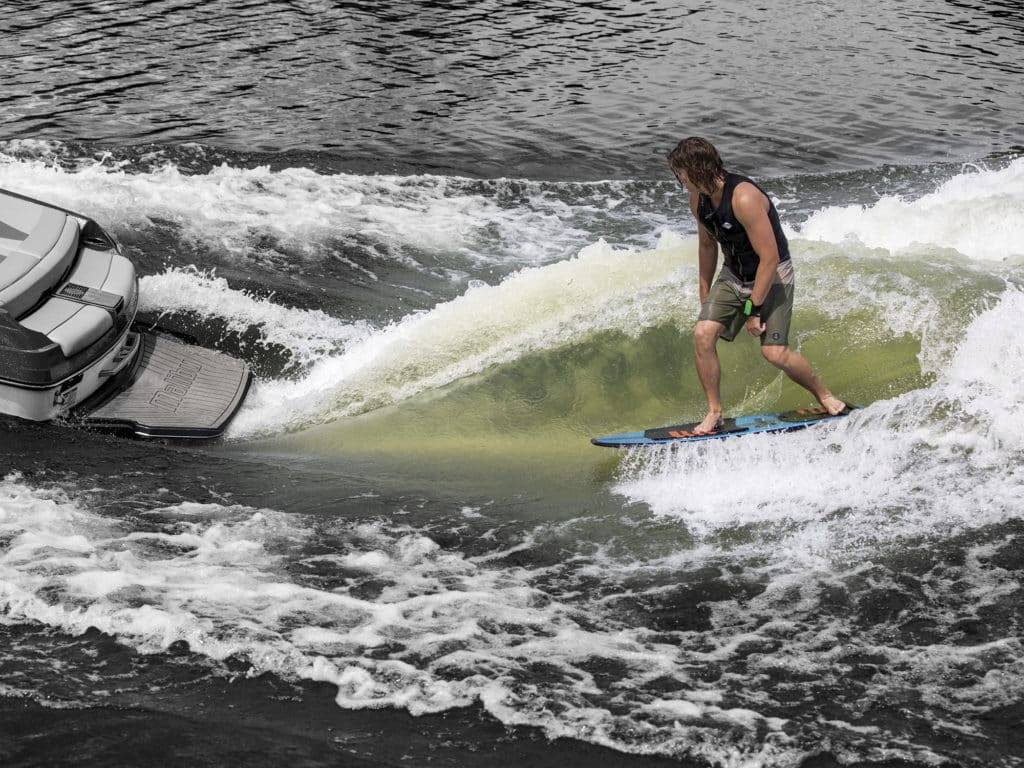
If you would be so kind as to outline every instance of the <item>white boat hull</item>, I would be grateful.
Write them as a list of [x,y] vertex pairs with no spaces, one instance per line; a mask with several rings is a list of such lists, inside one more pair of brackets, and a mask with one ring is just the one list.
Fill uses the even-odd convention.
[[21,418],[36,421],[48,421],[61,417],[92,395],[104,385],[108,383],[130,363],[139,350],[138,335],[126,328],[118,343],[108,352],[82,371],[58,383],[43,387],[13,384],[0,382],[0,411]]
[[242,403],[250,385],[251,373],[246,363],[215,351],[180,343],[170,338],[132,332],[138,301],[138,282],[133,264],[122,255],[116,243],[93,221],[83,216],[0,189],[0,412],[34,421],[69,419],[97,428],[125,431],[142,437],[209,438],[222,434]]

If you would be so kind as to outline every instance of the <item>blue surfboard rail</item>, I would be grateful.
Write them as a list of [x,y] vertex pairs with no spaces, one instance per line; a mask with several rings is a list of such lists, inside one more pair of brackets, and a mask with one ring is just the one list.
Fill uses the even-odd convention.
[[695,442],[745,436],[758,433],[787,432],[803,429],[821,422],[844,417],[860,406],[849,406],[842,412],[834,416],[829,414],[822,408],[810,408],[744,416],[726,420],[721,429],[711,433],[695,433],[698,422],[591,438],[592,444],[603,447],[623,447],[645,445],[661,445],[674,443]]

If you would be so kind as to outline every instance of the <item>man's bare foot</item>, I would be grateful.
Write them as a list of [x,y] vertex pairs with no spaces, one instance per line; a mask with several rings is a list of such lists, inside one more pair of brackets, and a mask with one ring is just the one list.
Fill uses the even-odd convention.
[[723,424],[720,411],[709,411],[702,422],[694,428],[694,432],[701,434],[708,434],[717,431]]
[[821,405],[833,416],[840,414],[846,409],[846,404],[834,396],[830,394],[820,399]]

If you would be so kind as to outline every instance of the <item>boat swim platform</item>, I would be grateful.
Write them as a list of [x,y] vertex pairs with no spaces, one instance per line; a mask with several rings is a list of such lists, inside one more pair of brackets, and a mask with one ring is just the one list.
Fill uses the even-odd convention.
[[128,375],[129,386],[90,411],[89,403],[83,404],[82,424],[91,427],[120,432],[130,432],[138,436],[189,439],[209,439],[221,436],[244,400],[252,379],[250,368],[245,362],[213,350],[184,344],[166,336],[146,333],[139,336],[142,347]]

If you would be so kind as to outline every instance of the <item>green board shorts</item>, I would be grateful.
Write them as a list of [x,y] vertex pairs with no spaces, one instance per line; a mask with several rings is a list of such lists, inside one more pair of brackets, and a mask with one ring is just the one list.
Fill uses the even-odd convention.
[[[701,308],[698,319],[716,321],[725,327],[720,337],[727,341],[733,341],[738,333],[744,328],[747,318],[744,314],[744,306],[749,295],[748,291],[742,292],[731,282],[720,279],[714,282]],[[762,346],[788,346],[788,336],[792,317],[794,288],[792,284],[775,283],[770,288],[761,310],[761,318],[766,328],[760,339]]]

